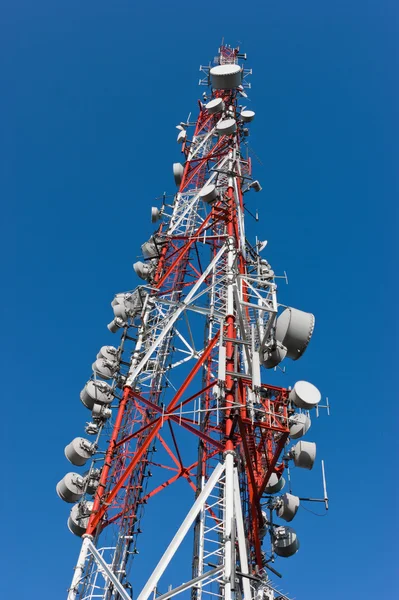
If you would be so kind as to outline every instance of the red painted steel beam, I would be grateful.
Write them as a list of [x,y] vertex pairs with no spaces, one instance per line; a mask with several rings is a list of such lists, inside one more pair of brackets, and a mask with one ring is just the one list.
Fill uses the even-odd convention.
[[201,234],[211,219],[213,211],[211,211],[204,221],[195,233],[191,236],[189,240],[181,249],[172,263],[168,268],[164,274],[157,283],[155,287],[160,288],[185,255],[191,247],[195,242],[195,237]]
[[155,422],[152,430],[148,434],[146,439],[141,447],[136,452],[130,463],[120,477],[118,481],[106,497],[106,502],[99,506],[96,512],[94,512],[94,505],[93,509],[86,532],[90,535],[92,535],[105,514],[108,508],[116,497],[135,467],[142,458],[148,449],[151,443],[162,426],[162,421],[159,417]]
[[154,421],[151,421],[151,422],[141,428],[135,432],[127,436],[116,443],[114,447],[115,449],[119,447],[132,439],[133,439],[145,431],[149,428],[154,424]]
[[205,442],[209,443],[222,450],[224,449],[223,444],[207,435],[200,430],[193,427],[188,423],[186,419],[178,415],[167,412],[168,408],[166,411],[162,408],[136,393],[137,392],[132,391],[132,395],[138,400],[142,402],[147,406],[160,414],[164,422],[165,422],[169,419],[194,434]]
[[258,500],[260,500],[263,494],[268,481],[273,471],[279,457],[284,447],[286,441],[288,437],[289,433],[284,433],[281,437],[274,452],[274,455],[265,474],[264,478],[258,490]]
[[87,531],[89,534],[93,532],[96,526],[97,525],[92,526],[96,517],[96,513],[100,510],[100,506],[105,490],[110,470],[111,469],[113,456],[117,438],[120,430],[125,410],[129,397],[130,388],[125,388],[119,406],[115,423],[105,456],[104,463],[99,482],[94,499],[92,512],[90,516]]
[[225,446],[217,440],[212,438],[198,429],[196,429],[187,423],[183,419],[180,423],[180,416],[168,415],[169,420],[170,419],[180,426],[184,428],[195,435],[201,439],[205,442],[212,445],[220,450],[224,450]]
[[181,471],[174,476],[170,478],[155,488],[145,496],[142,498],[142,502],[147,502],[149,498],[153,497],[154,496],[173,483],[179,479],[184,475]]
[[[86,532],[92,535],[109,507],[130,475],[149,447],[151,442],[155,437],[163,425],[163,419],[160,417],[154,421],[153,428],[148,434],[143,444],[135,453],[131,461],[114,486],[110,491],[106,497],[106,502],[101,504],[109,471],[112,463],[112,457],[124,410],[129,397],[134,397],[148,405],[158,412],[163,410],[161,408],[140,396],[130,388],[126,386],[118,413],[111,440],[107,453],[100,481],[101,489],[97,492],[93,509]],[[168,406],[166,412],[172,411],[200,369],[202,365],[207,359],[219,338],[219,332],[212,340],[183,383]],[[191,428],[196,435],[203,435],[192,428]],[[189,431],[191,426],[186,425]]]

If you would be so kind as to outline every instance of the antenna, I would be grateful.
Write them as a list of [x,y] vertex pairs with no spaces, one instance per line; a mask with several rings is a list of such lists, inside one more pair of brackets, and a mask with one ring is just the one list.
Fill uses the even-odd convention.
[[319,408],[326,409],[328,417],[329,415],[330,417],[330,406],[328,397],[326,397],[326,404],[324,405],[318,405],[316,408],[316,416],[319,417]]
[[256,221],[259,221],[258,211],[256,210],[255,216],[244,204],[244,208],[247,213]]
[[324,464],[324,460],[321,460],[322,475],[323,483],[323,487],[324,495],[325,507],[327,511],[329,507],[328,501],[328,498],[326,482],[325,469]]
[[257,249],[259,253],[263,251],[266,247],[268,243],[268,241],[266,240],[262,241],[257,242]]
[[326,479],[325,473],[324,460],[321,460],[322,479],[323,487],[323,498],[300,498],[301,501],[324,503],[326,510],[327,511],[328,511],[329,505],[329,500],[327,492]]
[[[116,293],[110,301],[113,320],[104,329],[104,345],[93,349],[93,362],[79,398],[90,416],[81,425],[85,438],[75,432],[65,449],[66,473],[55,488],[60,498],[72,506],[67,522],[69,530],[82,540],[67,600],[110,600],[117,597],[126,600],[137,590],[136,600],[167,600],[182,592],[193,600],[274,600],[288,597],[277,591],[271,576],[282,577],[274,563],[297,553],[302,526],[299,508],[301,501],[328,502],[325,471],[322,460],[323,499],[301,498],[294,493],[296,475],[315,466],[316,444],[307,438],[314,414],[318,415],[321,393],[311,382],[291,380],[290,362],[299,360],[310,346],[316,319],[311,312],[280,304],[277,277],[266,257],[267,243],[263,236],[252,245],[245,237],[246,214],[259,221],[258,211],[242,210],[242,194],[262,193],[262,186],[253,174],[246,141],[255,120],[255,112],[238,104],[250,88],[251,70],[241,66],[247,55],[223,42],[213,66],[202,66],[200,84],[206,87],[195,123],[189,117],[177,125],[176,161],[171,157],[170,185],[175,186],[173,195],[164,192],[150,212],[155,231],[148,239],[136,240],[144,226],[135,221],[131,252],[139,245],[142,251],[133,265],[131,289]],[[163,525],[171,539],[165,549],[151,528],[158,517],[154,496],[160,494],[168,516]],[[151,572],[139,591],[137,575],[143,566]],[[276,369],[286,373],[292,387],[280,387]],[[155,173],[161,171],[159,154],[155,149],[150,159]],[[176,569],[176,554],[183,543],[193,551],[179,556],[181,564]],[[182,482],[177,494],[172,492],[177,481]],[[191,579],[180,579],[191,568]],[[176,530],[170,531],[171,523],[177,523]],[[186,544],[191,534],[195,543]]]

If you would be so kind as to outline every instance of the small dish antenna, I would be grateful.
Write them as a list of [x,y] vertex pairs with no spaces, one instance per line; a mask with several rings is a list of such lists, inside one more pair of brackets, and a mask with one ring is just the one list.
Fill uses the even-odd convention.
[[276,473],[272,473],[269,479],[265,488],[265,493],[268,494],[274,494],[279,492],[284,487],[285,483],[285,479],[282,477],[278,478],[277,474]]
[[259,241],[257,244],[257,248],[258,252],[259,252],[263,251],[266,247],[268,243],[268,240],[263,240],[265,241]]
[[297,537],[296,533],[291,527],[285,526],[275,527],[273,534],[273,545],[275,553],[279,556],[284,557],[289,557],[293,555],[298,551],[299,547],[299,541]]
[[151,210],[151,222],[154,223],[155,223],[162,218],[162,214],[160,210],[156,207],[152,207]]
[[300,441],[291,449],[289,454],[290,458],[293,458],[295,466],[306,469],[311,470],[314,464],[316,456],[316,445],[314,442]]
[[300,503],[300,499],[296,496],[288,493],[284,493],[281,497],[277,499],[276,508],[276,512],[278,517],[288,522],[292,521],[296,514],[298,510]]

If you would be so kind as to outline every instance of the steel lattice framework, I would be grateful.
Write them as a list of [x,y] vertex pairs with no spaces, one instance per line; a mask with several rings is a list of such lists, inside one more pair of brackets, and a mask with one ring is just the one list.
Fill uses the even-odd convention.
[[[144,509],[149,513],[153,497],[178,480],[185,480],[192,489],[194,503],[158,564],[162,549],[154,548],[154,571],[136,598],[146,600],[152,595],[163,600],[183,592],[194,600],[215,596],[226,599],[275,598],[275,588],[267,574],[286,530],[273,522],[272,512],[283,503],[273,494],[290,459],[297,459],[287,449],[296,415],[308,413],[293,404],[290,390],[263,383],[264,368],[276,365],[293,342],[278,338],[276,328],[279,309],[276,280],[268,262],[261,257],[261,244],[251,245],[245,236],[244,193],[261,187],[252,178],[252,167],[245,140],[253,113],[246,115],[239,103],[246,94],[249,71],[240,64],[246,58],[238,49],[222,46],[215,60],[217,66],[240,66],[240,84],[224,90],[213,84],[211,67],[201,67],[204,85],[210,86],[199,104],[198,120],[178,125],[185,165],[174,165],[179,189],[171,203],[165,198],[160,212],[153,208],[153,220],[161,218],[153,237],[142,246],[143,260],[134,267],[144,282],[137,289],[117,294],[112,304],[116,316],[108,329],[121,333],[120,347],[103,346],[93,366],[91,405],[84,390],[82,399],[94,414],[85,431],[96,436],[94,443],[82,442],[92,459],[89,471],[74,482],[82,491],[68,501],[78,500],[71,513],[70,528],[84,539],[67,600],[115,600],[131,598],[135,575],[129,572],[137,550]],[[184,537],[194,528],[191,580],[170,590],[162,588],[161,579]],[[229,120],[233,130],[226,133],[220,124]]]

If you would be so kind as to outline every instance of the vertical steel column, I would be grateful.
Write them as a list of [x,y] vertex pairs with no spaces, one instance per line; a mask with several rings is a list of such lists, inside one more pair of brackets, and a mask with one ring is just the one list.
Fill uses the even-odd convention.
[[234,292],[233,288],[235,279],[233,267],[234,267],[236,243],[234,221],[235,216],[234,195],[233,160],[234,162],[233,150],[229,150],[228,171],[229,172],[227,193],[228,211],[227,233],[228,237],[227,246],[227,296],[226,319],[226,331],[227,335],[226,346],[226,395],[225,399],[226,407],[226,424],[225,428],[226,438],[226,450],[233,450],[234,446],[232,441],[229,437],[231,432],[232,422],[230,418],[231,408],[234,402],[234,380],[231,374],[234,370],[234,354],[235,350],[233,340],[236,336],[235,327],[234,304]]
[[129,397],[130,388],[125,388],[122,399],[120,403],[115,423],[104,461],[104,465],[102,469],[100,480],[95,497],[93,507],[92,513],[91,513],[86,533],[92,536],[98,524],[95,521],[96,514],[100,507],[102,498],[105,491],[109,473],[112,465],[112,458],[122,422],[124,413]]
[[81,581],[83,575],[89,548],[89,545],[92,538],[88,535],[84,535],[82,543],[81,548],[76,566],[74,572],[74,574],[72,579],[71,586],[68,591],[68,595],[67,600],[76,600],[77,596],[79,582]]
[[149,596],[155,588],[160,578],[179,547],[182,541],[192,525],[199,512],[204,505],[209,495],[219,479],[225,468],[225,464],[219,463],[212,474],[204,488],[187,515],[150,577],[139,595],[137,600],[147,600]]
[[235,453],[230,450],[225,453],[225,470],[224,525],[224,563],[225,567],[224,572],[224,600],[231,600],[232,596],[232,574],[235,566],[234,562],[235,545],[233,519],[234,521],[234,461]]
[[[244,575],[249,574],[247,550],[245,533],[242,510],[238,472],[237,468],[235,466],[234,473],[234,509],[237,532],[237,536],[241,571]],[[244,595],[243,600],[251,600],[251,591],[249,579],[245,577],[242,577],[242,583]]]

